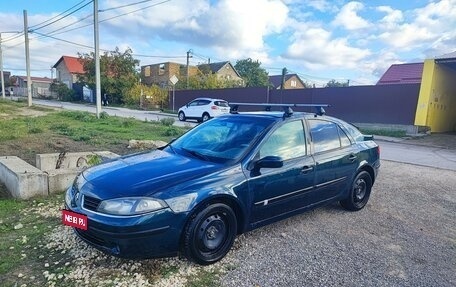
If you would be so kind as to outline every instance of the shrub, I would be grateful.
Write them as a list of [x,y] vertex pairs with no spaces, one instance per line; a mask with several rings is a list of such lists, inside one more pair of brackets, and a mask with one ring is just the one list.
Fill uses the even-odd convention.
[[172,126],[174,124],[175,120],[174,118],[162,118],[160,121],[161,124],[165,126]]

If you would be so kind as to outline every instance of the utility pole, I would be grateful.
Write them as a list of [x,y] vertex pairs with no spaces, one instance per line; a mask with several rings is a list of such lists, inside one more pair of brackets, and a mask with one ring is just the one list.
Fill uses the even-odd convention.
[[284,67],[282,71],[281,84],[281,85],[280,89],[282,90],[284,89],[285,81],[285,76],[287,72],[287,69]]
[[30,62],[29,45],[28,30],[27,11],[23,9],[24,21],[24,26],[25,44],[26,62],[27,82],[27,87],[28,107],[32,106],[32,86],[30,72]]
[[1,80],[2,98],[5,99],[5,88],[4,81],[3,64],[3,60],[2,47],[1,42],[2,44],[1,32],[0,34],[0,59],[1,79]]
[[190,55],[192,52],[191,48],[188,52],[187,50],[187,57],[186,68],[187,72],[186,79],[186,87],[188,90],[189,86],[189,60],[192,56]]
[[95,67],[96,89],[96,112],[97,118],[100,118],[101,104],[101,89],[100,70],[100,66],[99,45],[98,14],[98,0],[93,0],[94,6],[94,33],[95,61]]

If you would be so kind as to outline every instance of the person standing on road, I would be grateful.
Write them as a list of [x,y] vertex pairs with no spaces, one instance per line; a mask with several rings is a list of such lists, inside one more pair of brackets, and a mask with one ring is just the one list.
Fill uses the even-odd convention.
[[104,93],[102,99],[103,106],[107,106],[108,104],[107,95],[108,94]]

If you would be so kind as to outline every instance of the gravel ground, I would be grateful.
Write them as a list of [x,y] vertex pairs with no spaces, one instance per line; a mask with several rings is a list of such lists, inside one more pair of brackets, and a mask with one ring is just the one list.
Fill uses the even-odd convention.
[[[171,286],[204,286],[193,281],[207,273],[217,282],[214,286],[409,286],[456,286],[456,172],[383,161],[380,175],[374,187],[370,203],[360,212],[345,212],[337,203],[261,228],[238,237],[232,250],[222,261],[210,266],[199,266],[178,258],[137,261],[123,260],[103,254],[79,240],[69,227],[59,226],[47,235],[43,251],[48,254],[61,254],[61,259],[57,262],[48,261],[43,268],[43,274],[48,286]],[[59,207],[42,206],[32,211],[47,216],[60,217]],[[49,265],[62,266],[58,272],[49,272]]]
[[230,254],[236,267],[233,271],[228,272],[221,279],[222,286],[456,286],[456,172],[383,161],[380,176],[374,186],[373,193],[369,203],[361,212],[346,212],[336,204],[297,216],[254,231],[240,237],[239,248]]

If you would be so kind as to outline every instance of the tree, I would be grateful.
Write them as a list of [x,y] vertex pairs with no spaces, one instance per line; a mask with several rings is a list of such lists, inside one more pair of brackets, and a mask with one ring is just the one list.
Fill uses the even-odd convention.
[[[125,103],[124,94],[135,86],[139,81],[139,75],[136,69],[139,64],[139,60],[134,59],[132,55],[132,50],[128,49],[124,52],[120,52],[118,47],[113,51],[105,52],[100,58],[100,72],[101,92],[109,95],[110,102],[119,103]],[[79,76],[79,81],[88,85],[93,89],[95,89],[95,67],[94,54],[92,51],[90,54],[86,53],[82,54],[79,53],[79,57],[83,64],[85,74]]]
[[245,82],[245,87],[266,87],[270,86],[268,74],[265,69],[261,68],[261,64],[258,60],[254,61],[250,58],[246,58],[248,59],[238,60],[234,67],[238,72]]
[[349,86],[348,81],[346,82],[339,82],[333,79],[329,81],[325,86],[326,87],[347,87]]
[[133,105],[138,105],[143,107],[154,106],[158,105],[162,106],[164,102],[167,102],[168,92],[167,90],[160,87],[156,85],[148,86],[138,83],[136,83],[133,87],[125,92],[124,96],[124,100],[126,104]]
[[70,89],[66,84],[59,82],[54,81],[50,86],[50,90],[53,92],[57,93],[57,96],[59,100],[66,101],[77,101],[78,99],[76,94],[74,90]]
[[[188,89],[194,89],[192,90],[203,89],[216,89],[229,88],[240,87],[241,84],[240,81],[232,80],[218,77],[215,73],[209,72],[206,74],[202,72],[198,75],[190,76],[189,79],[189,85]],[[186,76],[180,78],[175,87],[177,90],[182,89],[186,89]]]

